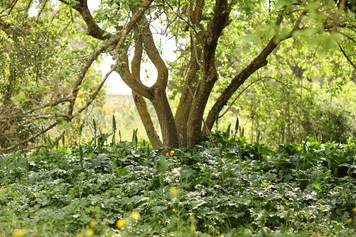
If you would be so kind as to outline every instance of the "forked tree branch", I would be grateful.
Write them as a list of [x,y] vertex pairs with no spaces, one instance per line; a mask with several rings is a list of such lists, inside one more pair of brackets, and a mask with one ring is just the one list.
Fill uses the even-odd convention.
[[[134,15],[128,23],[123,27],[121,31],[114,35],[109,39],[105,41],[96,51],[92,53],[82,69],[81,70],[79,75],[73,87],[72,91],[71,100],[69,105],[68,114],[70,118],[73,113],[75,102],[77,98],[81,85],[84,79],[87,72],[93,63],[99,56],[101,54],[111,47],[116,45],[115,50],[121,47],[125,39],[127,34],[132,30],[142,17],[147,9],[149,7],[153,0],[146,0],[142,7],[137,10]],[[82,2],[87,2],[83,0]]]
[[[133,95],[134,101],[140,117],[145,128],[146,133],[153,147],[156,148],[162,147],[162,143],[158,134],[155,128],[150,114],[148,110],[146,102],[142,96],[138,94],[133,91]],[[142,36],[139,31],[137,26],[134,33],[135,41],[135,52],[131,64],[132,74],[135,80],[141,81],[140,75],[141,63],[143,51],[143,43]]]
[[152,33],[149,27],[149,22],[148,24],[147,19],[143,18],[143,23],[144,25],[142,30],[142,34],[145,51],[147,55],[151,61],[154,65],[157,71],[157,79],[153,87],[156,88],[161,91],[165,91],[168,81],[168,69],[158,50],[156,46],[153,38]]
[[153,99],[153,93],[151,88],[146,86],[140,81],[136,80],[130,70],[129,65],[127,51],[125,50],[121,50],[121,52],[118,52],[118,60],[120,60],[120,62],[117,67],[117,71],[118,71],[122,79],[134,92],[144,96],[145,97],[151,100]]
[[108,78],[115,69],[115,66],[110,67],[112,68],[104,77],[100,83],[99,83],[94,91],[91,95],[89,99],[85,104],[85,105],[78,109],[74,115],[73,113],[73,117],[77,117],[79,115],[91,105],[98,95],[105,83]]

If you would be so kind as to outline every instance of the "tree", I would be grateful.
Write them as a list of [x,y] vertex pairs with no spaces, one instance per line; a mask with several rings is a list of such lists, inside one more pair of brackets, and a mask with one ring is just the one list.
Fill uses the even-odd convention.
[[[337,33],[350,28],[355,21],[348,2],[343,1],[337,4],[333,1],[312,1],[290,0],[271,1],[199,0],[192,1],[182,0],[167,1],[163,0],[142,0],[129,1],[103,0],[95,15],[89,10],[87,0],[59,0],[65,5],[79,14],[86,25],[88,34],[103,44],[93,53],[82,69],[74,86],[69,101],[69,120],[82,109],[74,109],[76,98],[85,75],[92,63],[103,53],[110,53],[117,61],[113,68],[133,91],[134,100],[149,139],[155,148],[190,147],[196,145],[205,137],[209,137],[214,124],[223,108],[237,91],[251,75],[268,64],[268,58],[274,51],[283,46],[284,42],[297,35],[304,35],[313,40],[318,35],[331,45],[338,41]],[[171,66],[164,60],[153,31],[156,26],[162,28],[165,34],[176,38],[179,58]],[[145,58],[149,59],[157,70],[157,78],[155,84],[149,87],[144,84],[140,72],[142,62]],[[168,84],[174,84],[180,96],[175,115],[167,95]],[[152,103],[158,118],[161,132],[161,138],[155,129],[146,102]],[[253,42],[239,40],[248,36],[252,38]],[[131,48],[135,48],[131,61],[129,57]],[[237,52],[236,46],[244,50]],[[208,103],[209,99],[212,104],[211,109]],[[229,65],[228,70],[221,70]]]
[[[171,147],[186,146],[190,147],[200,142],[203,136],[208,136],[222,109],[243,83],[255,72],[268,64],[267,58],[278,47],[297,32],[314,28],[321,32],[327,32],[331,35],[335,32],[339,31],[340,27],[349,24],[347,16],[344,14],[345,4],[336,5],[331,1],[322,2],[316,1],[273,1],[269,6],[265,6],[265,1],[244,1],[224,0],[206,1],[202,0],[190,1],[164,1],[155,1],[145,14],[135,26],[125,46],[116,51],[111,52],[119,62],[115,69],[126,83],[133,91],[135,102],[148,136],[154,147]],[[218,65],[220,59],[218,55],[219,44],[228,38],[227,32],[237,27],[240,20],[253,24],[260,23],[264,24],[254,27],[264,29],[268,39],[263,35],[258,35],[266,45],[238,72],[233,75],[228,75],[227,85],[216,99],[211,108],[207,113],[207,104],[214,88],[221,78]],[[167,88],[170,71],[160,52],[152,32],[152,25],[167,23],[167,31],[184,41],[183,51],[190,53],[185,58],[184,66],[187,72],[180,74],[180,100],[174,116],[167,95]],[[89,11],[85,0],[74,3],[72,7],[80,13],[88,27],[88,33],[99,40],[104,40],[110,33],[101,28]],[[115,1],[103,1],[102,9],[108,9],[106,17],[100,16],[99,21],[112,21],[112,27],[118,19],[110,18],[110,11],[122,12],[123,7],[129,12],[134,13],[140,8],[141,1],[129,1],[126,6]],[[157,79],[154,85],[149,87],[142,83],[140,70],[144,52],[157,70]],[[162,134],[162,143],[154,127],[146,103],[145,99],[149,100],[153,105],[157,114]],[[253,18],[254,11],[260,13],[264,22],[249,22],[249,17]],[[134,54],[130,63],[128,58],[130,45],[134,47]],[[70,6],[70,2],[62,1]],[[247,26],[241,30],[249,30]],[[231,67],[236,66],[231,62]]]
[[[0,69],[0,153],[28,147],[30,143],[41,146],[37,139],[57,126],[63,128],[80,116],[82,112],[88,108],[97,97],[107,78],[113,70],[107,73],[100,82],[98,72],[89,68],[97,58],[108,48],[114,46],[120,47],[126,34],[144,12],[140,10],[118,35],[112,37],[102,45],[98,47],[98,42],[82,33],[78,24],[71,24],[71,21],[76,21],[76,16],[72,16],[70,11],[66,8],[62,8],[50,1],[37,1],[13,0],[5,3],[0,2],[0,31],[1,49],[0,56],[1,60]],[[54,140],[55,144],[63,137],[65,130],[63,129]],[[84,65],[77,64],[84,59]]]
[[[66,94],[70,92],[70,87],[73,82],[73,76],[80,68],[74,66],[70,68],[64,66],[68,64],[75,64],[74,62],[85,56],[87,50],[75,51],[68,41],[75,40],[71,33],[71,27],[67,24],[62,25],[64,18],[50,17],[47,11],[40,11],[36,14],[30,15],[29,10],[30,5],[22,1],[10,1],[0,5],[0,54],[1,60],[0,73],[0,148],[25,147],[28,142],[33,142],[41,134],[42,128],[49,126],[51,121],[62,119],[65,112],[61,106],[67,99]],[[93,83],[98,78],[93,71],[87,76],[94,76]]]

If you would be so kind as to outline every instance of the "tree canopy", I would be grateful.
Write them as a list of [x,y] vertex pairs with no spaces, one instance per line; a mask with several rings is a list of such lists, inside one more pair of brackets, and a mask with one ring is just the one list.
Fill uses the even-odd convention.
[[[25,144],[58,125],[73,121],[94,101],[111,72],[116,71],[132,90],[135,104],[149,139],[153,147],[190,147],[209,137],[224,109],[230,109],[235,98],[244,87],[266,78],[285,77],[278,73],[283,71],[293,78],[288,85],[281,83],[283,88],[297,87],[292,84],[304,79],[322,82],[338,78],[341,84],[350,79],[355,81],[354,42],[355,11],[352,1],[306,1],[296,0],[262,1],[208,0],[184,1],[146,0],[124,1],[102,0],[96,9],[90,9],[86,0],[35,1],[13,0],[0,4],[0,30],[2,59],[0,84],[2,105],[1,129],[8,131],[0,137],[1,147],[15,148]],[[113,56],[115,63],[100,82],[94,69],[88,69],[105,54]],[[157,72],[154,85],[148,87],[143,80],[142,63],[150,62]],[[172,61],[165,59],[165,46],[160,43],[162,36],[173,41],[176,59]],[[147,103],[151,103],[158,118],[160,130],[155,129]],[[19,144],[9,137],[15,132],[10,128],[21,131],[24,136]],[[269,93],[264,88],[259,93]],[[35,128],[32,120],[37,120]]]

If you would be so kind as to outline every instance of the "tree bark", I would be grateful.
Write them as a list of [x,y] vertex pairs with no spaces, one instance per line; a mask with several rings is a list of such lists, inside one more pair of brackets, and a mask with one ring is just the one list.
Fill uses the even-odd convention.
[[187,146],[187,125],[189,114],[192,106],[193,96],[196,89],[198,78],[197,72],[199,71],[199,66],[198,61],[201,55],[200,54],[201,49],[196,45],[192,36],[191,38],[191,46],[190,61],[189,65],[188,70],[185,77],[183,86],[181,90],[181,95],[175,116],[176,125],[179,138],[179,144],[183,147]]
[[204,112],[211,92],[218,78],[215,62],[217,44],[223,30],[228,24],[229,16],[231,8],[226,0],[216,0],[213,17],[208,24],[207,30],[204,32],[203,53],[203,78],[199,81],[193,100],[187,124],[187,146],[190,147],[196,145],[201,139],[202,125]]
[[133,98],[141,120],[143,124],[148,138],[150,142],[155,149],[162,147],[162,143],[157,133],[151,118],[151,116],[148,111],[146,102],[145,101],[143,97],[133,92]]
[[[157,133],[151,118],[151,116],[148,110],[146,102],[142,96],[138,94],[133,91],[132,92],[136,108],[138,111],[141,120],[143,124],[148,138],[153,147],[157,149],[158,148],[162,147],[162,143]],[[135,45],[135,52],[131,64],[132,74],[133,78],[137,81],[141,81],[140,71],[141,67],[141,63],[143,50],[143,42],[142,37],[137,26],[134,31]]]
[[217,80],[213,80],[209,81],[200,81],[197,90],[196,95],[191,106],[191,111],[190,109],[189,117],[187,123],[187,147],[191,147],[197,144],[201,139],[201,133],[202,129],[203,117],[206,106],[209,96],[216,81]]
[[152,103],[155,109],[156,113],[157,114],[160,126],[162,135],[163,145],[164,148],[175,148],[179,147],[179,143],[176,125],[175,122],[171,108],[169,104],[167,96],[165,92],[166,91],[156,90],[155,93],[154,98],[152,101]]

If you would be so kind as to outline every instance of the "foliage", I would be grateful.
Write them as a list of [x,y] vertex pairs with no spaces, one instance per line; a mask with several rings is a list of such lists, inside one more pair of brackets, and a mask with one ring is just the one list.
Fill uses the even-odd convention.
[[351,236],[355,234],[356,215],[355,211],[356,143],[351,138],[347,144],[328,143],[322,144],[312,140],[296,145],[286,144],[273,151],[260,144],[248,144],[244,138],[229,138],[226,133],[218,133],[213,135],[212,141],[207,141],[191,149],[168,150],[164,155],[158,150],[151,150],[149,146],[142,144],[135,148],[136,144],[122,143],[109,145],[110,141],[93,145],[81,145],[53,150],[42,149],[26,154],[9,154],[0,158],[0,220],[1,236],[9,236],[22,231],[28,236],[207,236],[319,236]]
[[[261,71],[262,77],[282,77],[295,72],[294,67],[299,67],[306,75],[298,79],[317,81],[355,78],[350,76],[353,72],[354,66],[350,57],[354,55],[348,51],[354,46],[354,32],[350,27],[354,22],[354,11],[349,2],[339,3],[332,1],[240,1],[222,1],[154,1],[154,13],[149,10],[136,31],[132,32],[126,43],[135,49],[135,56],[131,65],[135,64],[135,70],[129,67],[127,56],[131,47],[126,47],[118,58],[124,62],[117,71],[135,93],[148,99],[154,106],[160,124],[163,146],[170,147],[182,147],[194,145],[200,141],[201,135],[206,136],[210,131],[225,106],[245,81]],[[120,24],[127,16],[127,12],[140,1],[118,3],[114,1],[103,1],[99,8],[94,14],[95,20],[107,30]],[[272,130],[283,130],[282,134],[271,143],[298,141],[306,137],[304,133],[314,133],[314,131],[301,131],[293,137],[294,128],[289,124],[301,121],[296,115],[300,110],[292,110],[292,116],[285,116],[284,119],[291,119],[286,123],[280,119]],[[140,63],[149,59],[158,72],[157,81],[151,89],[133,81],[135,71],[140,71]],[[142,104],[138,107],[150,141],[154,146],[159,147],[149,114],[145,113]],[[170,99],[176,99],[176,115],[171,114],[175,108],[170,108],[169,104],[158,105],[157,100],[166,104],[166,90],[161,88],[159,93],[155,92],[159,84],[166,85],[168,80],[168,73],[172,80],[169,81]],[[289,76],[288,83],[284,83],[280,92],[291,92],[296,84],[290,82],[299,75]],[[174,60],[164,60],[169,53],[176,54]],[[174,43],[161,46],[161,42],[168,38]],[[278,99],[274,104],[285,109],[285,104]],[[248,107],[250,99],[246,103],[239,101],[238,107]],[[322,134],[324,140],[332,139],[337,136],[328,137]],[[261,98],[266,90],[259,90]],[[268,63],[270,70],[264,70]],[[328,111],[321,111],[328,117]],[[347,126],[340,126],[340,128],[347,130]],[[254,102],[253,109],[259,105]],[[292,124],[299,128],[301,124]],[[141,80],[139,73],[136,80]],[[296,97],[292,97],[287,100],[291,101]],[[141,37],[146,38],[142,43]],[[251,129],[253,134],[255,129]]]
[[[26,148],[31,143],[42,144],[39,140],[35,138],[24,142],[35,134],[39,133],[42,129],[55,121],[64,126],[67,113],[64,103],[68,102],[68,97],[72,90],[74,82],[78,76],[81,66],[77,63],[88,57],[89,52],[96,46],[96,42],[85,36],[84,32],[77,31],[80,25],[72,25],[71,22],[76,16],[69,17],[71,13],[49,2],[44,5],[36,6],[37,2],[17,1],[0,4],[0,115],[0,150],[13,146],[19,143],[25,142],[20,147]],[[94,70],[90,70],[79,94],[78,104],[83,104],[90,94],[101,75]],[[58,131],[52,134],[57,135]]]
[[[313,88],[317,83],[328,84],[332,96],[340,95],[344,87],[355,88],[344,81],[355,78],[354,51],[355,46],[353,25],[355,12],[350,1],[304,1],[286,0],[266,1],[202,0],[192,1],[183,0],[177,1],[148,0],[122,1],[105,0],[101,1],[73,0],[48,1],[13,0],[0,3],[0,126],[0,152],[44,145],[42,141],[57,143],[61,139],[75,137],[77,128],[81,128],[94,118],[76,119],[84,112],[97,96],[103,84],[97,82],[100,75],[89,67],[103,55],[111,56],[116,63],[111,69],[118,73],[135,94],[135,104],[148,138],[154,147],[189,147],[197,144],[210,133],[213,126],[228,104],[242,111],[242,124],[247,118],[251,123],[251,128],[245,131],[251,138],[255,136],[273,145],[283,142],[299,142],[310,135],[325,141],[332,140],[343,142],[353,133],[354,111],[323,103],[311,96],[315,91],[302,88],[310,81]],[[265,80],[255,87],[236,104],[232,101],[237,91],[242,93],[247,82],[271,77],[281,84]],[[149,64],[148,75],[152,84],[146,85],[141,74]],[[321,123],[314,123],[317,117],[322,117]],[[305,108],[297,107],[298,103],[304,104]],[[70,121],[75,129],[71,130]]]
[[[30,0],[11,0],[0,4],[0,152],[38,146],[49,145],[33,151],[0,155],[0,236],[87,236],[339,236],[355,236],[356,218],[356,161],[355,120],[355,85],[347,82],[350,77],[355,82],[355,66],[353,62],[355,10],[350,6],[350,1],[299,1],[291,0],[265,1],[205,0],[189,1],[137,0],[133,1],[103,0],[93,12],[87,0],[34,1]],[[133,130],[131,142],[122,143],[121,130],[126,133],[133,120],[132,105],[120,114],[101,104],[94,102],[107,78],[113,70],[117,72],[133,91],[135,104],[151,144],[140,140],[137,128]],[[90,67],[104,55],[111,56],[116,63],[98,84],[100,74]],[[153,85],[146,86],[141,75],[147,61],[156,72],[146,74],[157,78]],[[234,127],[222,118],[226,104],[233,113]],[[100,121],[98,109],[87,110],[92,103],[111,114]],[[220,116],[220,127],[226,127],[225,131],[212,133],[211,129]],[[173,61],[166,60],[166,51],[177,56]],[[233,99],[236,91],[242,96],[238,103]],[[283,144],[272,150],[260,142],[270,145]],[[168,46],[160,43],[169,38],[173,44]],[[247,143],[245,132],[255,143]],[[168,99],[176,100],[180,99],[173,106]],[[190,149],[172,149],[172,147],[190,147]]]
[[[255,141],[259,134],[260,141],[272,146],[277,146],[281,143],[299,143],[311,136],[325,142],[334,141],[344,143],[351,137],[356,135],[355,118],[356,120],[355,106],[356,86],[349,78],[353,79],[355,75],[352,68],[342,56],[340,52],[327,52],[328,57],[321,56],[325,54],[321,45],[313,47],[300,46],[301,37],[297,37],[292,41],[286,42],[274,53],[270,57],[270,65],[257,73],[250,78],[246,86],[242,87],[240,91],[230,103],[228,108],[221,114],[223,122],[218,124],[218,129],[224,129],[229,123],[234,123],[237,116],[240,121],[240,126],[244,128],[245,134],[251,141]],[[298,48],[292,48],[298,44]]]

